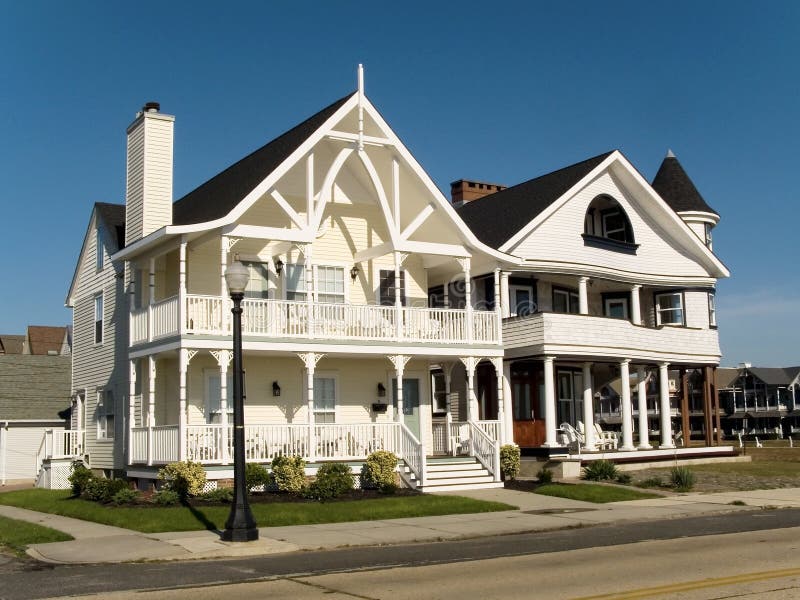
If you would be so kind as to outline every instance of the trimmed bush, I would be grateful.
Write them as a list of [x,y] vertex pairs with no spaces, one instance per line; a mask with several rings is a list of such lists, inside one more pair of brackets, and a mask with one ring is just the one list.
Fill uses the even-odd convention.
[[270,475],[268,470],[264,467],[256,463],[247,463],[245,469],[245,475],[246,485],[248,492],[252,492],[253,489],[260,486],[264,486],[264,490],[270,484]]
[[619,472],[616,478],[617,483],[624,485],[629,485],[632,481],[632,477],[629,473],[623,472]]
[[93,501],[106,503],[111,502],[114,497],[118,492],[128,489],[128,483],[122,479],[111,479],[92,477],[87,484],[83,494],[85,498]]
[[601,459],[590,463],[585,467],[583,469],[582,478],[586,480],[597,481],[608,481],[616,479],[618,475],[618,470],[615,464],[609,460]]
[[171,463],[158,470],[158,479],[165,482],[166,488],[176,492],[181,498],[185,498],[202,494],[206,480],[206,475],[205,470],[200,463],[189,461]]
[[68,480],[71,486],[72,496],[77,497],[82,496],[89,483],[94,477],[92,471],[85,466],[82,461],[76,461],[72,463],[71,475],[69,475]]
[[217,488],[204,493],[201,497],[202,499],[210,502],[229,503],[233,500],[233,488]]
[[297,493],[302,491],[306,484],[305,469],[305,461],[299,456],[277,456],[272,460],[271,467],[271,474],[272,480],[279,491]]
[[397,456],[392,452],[380,450],[372,453],[368,456],[366,461],[361,470],[361,476],[362,488],[374,489],[376,488],[383,493],[394,493],[397,489],[397,485],[395,477],[398,460]]
[[520,449],[517,445],[511,444],[503,445],[500,449],[500,464],[501,472],[505,480],[514,481],[519,474],[520,470]]
[[162,506],[170,506],[178,504],[182,500],[179,494],[173,490],[167,488],[160,490],[153,495],[152,500],[154,503]]
[[546,468],[542,468],[537,474],[537,478],[540,484],[548,484],[552,483],[553,478],[553,474],[551,470]]
[[305,493],[306,497],[312,498],[321,501],[336,498],[355,488],[354,487],[354,478],[350,468],[347,464],[341,463],[325,463],[319,468],[315,480],[306,488]]
[[690,490],[694,487],[695,481],[695,475],[688,467],[682,466],[676,466],[671,469],[670,476],[670,480],[673,487],[678,491],[685,492]]
[[112,496],[111,501],[113,504],[118,505],[132,504],[137,500],[139,496],[139,492],[133,489],[126,487],[118,491]]

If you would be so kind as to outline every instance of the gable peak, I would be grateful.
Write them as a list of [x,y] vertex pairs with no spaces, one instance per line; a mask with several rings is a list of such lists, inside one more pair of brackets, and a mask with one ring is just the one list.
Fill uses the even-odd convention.
[[666,154],[665,158],[676,158],[676,156],[671,149],[668,149]]

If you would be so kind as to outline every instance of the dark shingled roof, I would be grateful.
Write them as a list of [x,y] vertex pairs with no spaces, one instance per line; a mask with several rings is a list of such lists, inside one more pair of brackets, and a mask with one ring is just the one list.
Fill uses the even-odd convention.
[[779,368],[753,367],[749,369],[750,373],[768,385],[788,385],[794,378],[797,373],[797,367]]
[[705,212],[717,215],[716,211],[707,204],[694,185],[675,156],[669,153],[662,163],[651,185],[670,207],[677,212],[692,211]]
[[0,421],[6,419],[13,420],[44,419],[59,420],[59,413],[70,407],[71,369],[71,356],[4,355],[0,357]]
[[125,204],[114,204],[97,202],[95,205],[96,211],[107,226],[113,228],[116,236],[117,244],[117,249],[123,249],[125,241]]
[[715,380],[717,388],[728,388],[733,386],[739,376],[739,368],[721,368],[716,368]]
[[29,353],[33,355],[48,355],[49,353],[62,354],[62,347],[67,341],[67,327],[51,326],[28,326]]
[[607,158],[613,150],[597,156],[467,203],[456,209],[459,215],[482,242],[494,248],[499,248],[522,228],[560,197]]
[[323,109],[308,119],[226,169],[174,203],[172,225],[184,225],[210,221],[226,216],[249,193],[287,158],[354,94],[351,93]]

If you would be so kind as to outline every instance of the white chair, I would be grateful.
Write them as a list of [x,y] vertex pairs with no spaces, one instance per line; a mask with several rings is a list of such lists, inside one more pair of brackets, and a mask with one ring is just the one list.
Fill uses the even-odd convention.
[[763,444],[762,443],[756,435],[755,439],[756,447],[759,448],[763,448]]
[[616,450],[618,447],[618,437],[616,432],[604,431],[598,423],[594,424],[596,437],[596,441],[599,448],[605,450]]
[[560,429],[562,437],[562,445],[566,446],[572,450],[579,451],[584,442],[584,436],[576,430],[573,426],[566,422],[561,424]]

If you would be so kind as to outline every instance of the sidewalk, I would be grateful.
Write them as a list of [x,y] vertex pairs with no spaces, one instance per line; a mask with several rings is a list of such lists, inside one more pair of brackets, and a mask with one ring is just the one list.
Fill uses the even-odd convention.
[[[662,498],[605,504],[595,504],[503,489],[458,492],[454,494],[486,500],[498,501],[517,506],[519,510],[501,512],[315,525],[261,528],[259,541],[239,544],[222,542],[215,532],[205,531],[146,534],[74,519],[0,505],[0,515],[41,524],[68,533],[74,537],[73,541],[33,545],[27,551],[33,558],[50,563],[108,563],[147,560],[179,560],[249,556],[353,546],[386,545],[550,530],[615,522],[655,520],[747,510],[762,507],[800,507],[800,488],[710,494],[690,494],[666,496]],[[735,501],[745,502],[746,506],[731,505]]]

